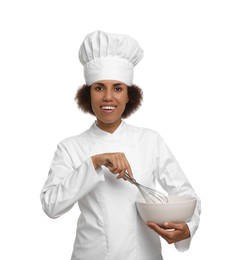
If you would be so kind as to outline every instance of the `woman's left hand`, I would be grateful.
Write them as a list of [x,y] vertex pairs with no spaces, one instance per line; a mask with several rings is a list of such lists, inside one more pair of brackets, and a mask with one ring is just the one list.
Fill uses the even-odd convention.
[[158,225],[153,222],[148,222],[147,225],[150,228],[160,235],[163,238],[170,244],[186,239],[190,237],[190,231],[186,223],[177,223],[167,222],[163,224],[165,225]]

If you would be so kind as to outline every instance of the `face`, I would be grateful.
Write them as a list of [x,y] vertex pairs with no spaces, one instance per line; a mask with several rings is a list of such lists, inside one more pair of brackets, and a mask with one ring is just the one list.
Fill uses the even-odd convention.
[[97,119],[97,123],[100,128],[104,130],[109,132],[113,132],[119,125],[121,121],[121,117],[125,109],[126,105],[128,101],[128,95],[127,86],[123,83],[118,81],[112,80],[102,80],[92,84],[90,93],[91,97],[91,105]]

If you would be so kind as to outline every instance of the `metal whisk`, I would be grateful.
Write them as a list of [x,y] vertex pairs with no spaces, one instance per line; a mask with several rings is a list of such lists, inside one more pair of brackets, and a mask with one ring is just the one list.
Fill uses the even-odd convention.
[[131,183],[135,185],[139,190],[144,199],[147,203],[167,203],[168,201],[168,199],[166,195],[161,192],[155,190],[148,187],[144,186],[140,184],[134,179],[133,179],[129,176],[127,172],[125,174],[125,179],[129,181]]

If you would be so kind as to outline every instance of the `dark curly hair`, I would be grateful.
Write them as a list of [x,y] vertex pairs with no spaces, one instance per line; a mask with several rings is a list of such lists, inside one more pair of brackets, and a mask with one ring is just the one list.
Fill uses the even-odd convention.
[[[134,85],[128,87],[128,95],[129,101],[126,105],[126,107],[122,115],[122,118],[126,118],[128,117],[138,109],[141,105],[143,98],[143,94],[142,90],[138,86]],[[83,84],[78,90],[75,97],[75,101],[77,102],[78,106],[83,112],[88,113],[95,115],[92,109],[91,105],[90,86]]]

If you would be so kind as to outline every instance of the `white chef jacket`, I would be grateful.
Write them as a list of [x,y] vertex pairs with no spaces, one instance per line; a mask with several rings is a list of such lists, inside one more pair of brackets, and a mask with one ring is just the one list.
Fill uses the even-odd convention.
[[[181,169],[179,165],[159,134],[153,130],[131,126],[123,121],[113,134],[101,130],[95,122],[88,130],[77,136],[68,138],[59,143],[51,165],[49,175],[41,193],[41,200],[43,209],[49,217],[56,218],[70,210],[77,201],[81,212],[77,225],[77,229],[72,256],[72,260],[162,260],[160,238],[156,233],[146,226],[140,217],[136,209],[135,202],[138,192],[137,187],[122,179],[116,179],[116,175],[112,174],[106,167],[94,168],[91,157],[96,154],[112,152],[123,152],[127,158],[137,181],[143,185],[155,188],[156,179],[169,195],[189,195],[197,198],[198,202],[192,219],[187,223],[191,233],[192,238],[199,224],[200,206],[200,201]],[[189,249],[191,238],[175,243],[176,248],[181,251]]]

